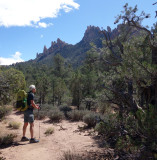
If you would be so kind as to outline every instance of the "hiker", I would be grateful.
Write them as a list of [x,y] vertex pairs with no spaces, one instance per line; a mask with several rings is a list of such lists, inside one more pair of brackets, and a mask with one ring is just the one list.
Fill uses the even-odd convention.
[[[27,98],[27,104],[28,108],[25,112],[24,110],[24,119],[23,132],[23,136],[21,140],[22,141],[30,141],[30,143],[38,143],[39,141],[40,140],[36,140],[34,137],[34,116],[33,112],[34,108],[39,109],[40,109],[39,105],[36,105],[34,101],[34,94],[36,91],[35,85],[30,85],[29,88],[30,92],[29,90]],[[27,127],[29,122],[30,126],[30,131],[31,139],[30,139],[25,136]]]

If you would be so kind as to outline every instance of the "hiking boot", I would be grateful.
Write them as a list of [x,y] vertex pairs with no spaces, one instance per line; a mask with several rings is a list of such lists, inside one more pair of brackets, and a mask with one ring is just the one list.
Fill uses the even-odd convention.
[[35,139],[36,138],[31,138],[30,141],[30,143],[38,143],[40,141]]
[[25,142],[23,141],[29,141],[30,139],[26,137],[22,137],[21,140],[21,141]]

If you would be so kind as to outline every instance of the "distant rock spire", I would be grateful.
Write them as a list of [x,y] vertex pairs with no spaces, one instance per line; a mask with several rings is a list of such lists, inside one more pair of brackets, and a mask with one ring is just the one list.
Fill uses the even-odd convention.
[[46,54],[47,54],[48,49],[46,48],[48,47],[44,46],[43,53]]
[[110,34],[112,32],[111,28],[108,26],[107,25],[107,30]]
[[37,59],[39,55],[39,54],[37,51],[36,56]]
[[101,31],[99,27],[92,26],[90,25],[89,27],[88,25],[84,35],[83,40],[86,41],[93,41],[91,40],[95,39],[95,37],[98,37],[96,36],[101,35]]

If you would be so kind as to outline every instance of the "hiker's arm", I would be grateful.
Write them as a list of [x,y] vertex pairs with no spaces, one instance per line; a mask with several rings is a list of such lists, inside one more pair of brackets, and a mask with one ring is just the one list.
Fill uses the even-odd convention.
[[31,100],[31,104],[34,108],[39,109],[40,107],[39,106],[35,104],[34,100]]

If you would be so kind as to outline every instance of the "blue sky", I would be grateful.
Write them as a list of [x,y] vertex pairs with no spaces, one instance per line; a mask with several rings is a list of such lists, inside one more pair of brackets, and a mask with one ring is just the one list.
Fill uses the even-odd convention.
[[151,25],[156,22],[157,18],[155,18],[155,12],[157,9],[157,5],[151,5],[157,1],[157,0],[0,0],[0,65],[6,65],[17,62],[21,61],[25,61],[36,58],[36,53],[41,53],[45,44],[49,48],[52,41],[56,41],[58,37],[59,38],[67,43],[72,44],[76,44],[82,39],[87,26],[92,25],[105,28],[109,26],[113,29],[117,26],[114,23],[115,17],[122,11],[125,3],[129,3],[129,7],[130,6],[134,7],[137,3],[139,11],[144,11],[151,14],[151,18],[146,20],[143,25],[153,26]]

